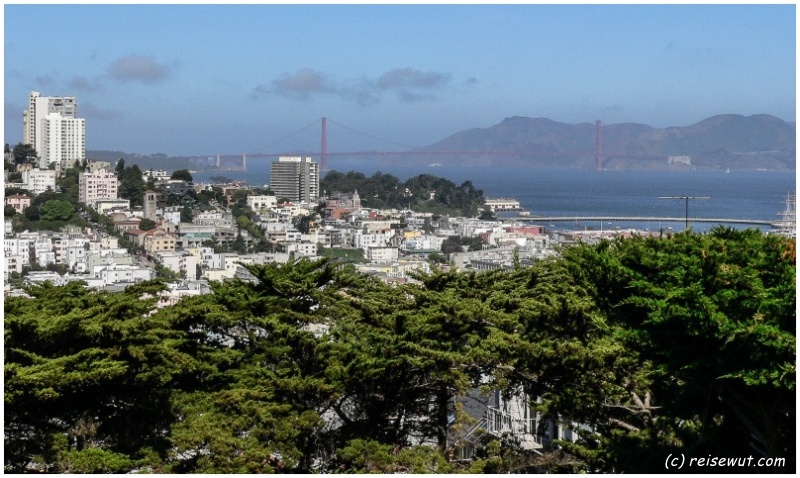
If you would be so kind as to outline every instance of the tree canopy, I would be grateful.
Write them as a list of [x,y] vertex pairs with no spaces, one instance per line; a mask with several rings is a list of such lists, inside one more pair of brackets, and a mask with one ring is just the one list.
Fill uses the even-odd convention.
[[177,180],[182,180],[188,182],[192,182],[193,178],[189,170],[185,169],[174,170],[171,175],[170,179]]
[[446,179],[427,174],[419,175],[402,182],[394,175],[377,172],[368,178],[362,173],[353,171],[346,173],[330,170],[320,182],[320,189],[332,194],[336,192],[351,193],[357,190],[365,207],[406,209],[410,207],[414,210],[475,217],[483,207],[485,201],[481,190],[476,189],[469,180],[459,186]]
[[[324,260],[244,266],[251,278],[212,283],[212,293],[184,298],[177,305],[156,309],[156,295],[165,288],[159,281],[141,283],[118,293],[97,292],[75,282],[60,288],[47,284],[25,288],[33,298],[9,297],[5,299],[5,471],[10,472],[339,472],[517,472],[522,471],[659,472],[669,454],[786,458],[784,466],[769,471],[794,471],[795,455],[795,241],[751,231],[720,228],[706,234],[682,233],[662,238],[630,238],[566,248],[559,257],[508,271],[418,273],[415,282],[392,286]],[[555,450],[540,456],[504,438],[486,435],[472,461],[451,460],[453,430],[473,427],[457,398],[475,390],[496,390],[505,396],[525,392],[542,416],[581,425],[579,442],[554,442]]]

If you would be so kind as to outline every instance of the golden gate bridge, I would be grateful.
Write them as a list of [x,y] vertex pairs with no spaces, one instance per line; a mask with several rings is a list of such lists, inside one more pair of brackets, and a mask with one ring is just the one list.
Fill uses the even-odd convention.
[[332,123],[373,139],[382,139],[353,129],[322,116],[321,119],[273,143],[273,145],[313,126],[320,122],[321,126],[320,150],[316,152],[255,152],[240,154],[219,154],[199,156],[188,156],[187,159],[208,164],[212,161],[217,169],[236,170],[246,170],[248,161],[266,158],[275,158],[285,156],[309,156],[318,158],[321,171],[327,171],[330,157],[384,157],[430,156],[454,159],[465,156],[520,157],[567,157],[572,158],[587,157],[594,158],[596,170],[602,170],[605,163],[609,158],[626,158],[668,160],[666,155],[631,154],[603,154],[602,147],[602,123],[598,119],[595,124],[594,150],[569,152],[557,151],[493,150],[435,150],[411,149],[400,151],[355,151],[345,152],[329,151],[328,146],[328,121]]

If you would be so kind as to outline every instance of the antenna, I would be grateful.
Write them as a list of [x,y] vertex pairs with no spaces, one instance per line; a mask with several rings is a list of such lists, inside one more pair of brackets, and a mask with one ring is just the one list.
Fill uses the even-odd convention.
[[695,199],[704,200],[709,200],[712,198],[708,196],[662,196],[658,199],[681,199],[685,200],[685,229],[688,229],[688,203],[690,199],[695,200]]

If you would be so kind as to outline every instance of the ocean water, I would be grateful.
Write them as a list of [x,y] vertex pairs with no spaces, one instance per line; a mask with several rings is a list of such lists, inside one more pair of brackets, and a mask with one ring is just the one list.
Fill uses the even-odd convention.
[[[708,196],[708,200],[689,200],[689,223],[695,217],[774,221],[785,208],[786,195],[796,191],[796,171],[788,171],[666,171],[637,170],[629,171],[606,171],[526,168],[520,167],[489,168],[483,167],[409,167],[367,163],[330,168],[343,172],[358,171],[370,176],[377,171],[394,175],[403,180],[421,174],[432,174],[460,184],[468,180],[488,198],[504,197],[517,199],[523,208],[535,216],[647,216],[685,218],[686,201],[682,199],[659,199],[660,196]],[[210,177],[221,176],[244,181],[251,185],[262,186],[269,183],[269,161],[254,163],[245,171],[203,171],[195,174],[195,182],[207,181]],[[654,230],[669,227],[682,231],[684,222],[654,223],[647,222],[595,224],[590,223],[570,224],[561,222],[555,225],[559,228],[572,229],[627,228],[631,227]],[[695,223],[690,226],[695,230],[706,230],[714,224]]]

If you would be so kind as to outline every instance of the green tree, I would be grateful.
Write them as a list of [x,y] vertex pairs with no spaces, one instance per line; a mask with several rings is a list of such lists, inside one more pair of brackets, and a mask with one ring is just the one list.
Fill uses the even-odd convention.
[[578,451],[595,467],[623,471],[653,471],[662,468],[664,453],[681,452],[691,456],[755,456],[787,458],[786,469],[795,469],[796,272],[795,242],[754,230],[743,231],[719,228],[702,235],[689,231],[663,239],[637,238],[569,249],[562,261],[576,280],[582,283],[602,314],[603,320],[627,351],[631,351],[647,378],[637,390],[630,386],[628,400],[606,401],[613,406],[596,419],[599,435]]
[[334,269],[326,263],[302,260],[284,265],[245,266],[256,279],[252,284],[237,280],[211,284],[215,294],[188,299],[180,310],[167,311],[177,326],[192,333],[198,339],[188,350],[208,365],[203,392],[176,396],[175,411],[184,418],[173,427],[174,464],[169,468],[175,472],[262,472],[282,470],[308,471],[322,443],[323,422],[320,416],[335,392],[324,380],[325,362],[316,350],[323,344],[309,329],[309,325],[326,321],[322,296],[332,292],[323,287],[332,283]]
[[14,147],[12,152],[14,159],[15,164],[35,164],[38,162],[39,156],[38,154],[32,145],[28,144],[19,143]]
[[7,204],[4,208],[4,217],[7,218],[12,218],[16,213],[16,209],[12,206]]
[[139,223],[138,228],[143,231],[148,231],[156,228],[156,224],[153,220],[146,218],[142,218],[140,222]]
[[192,223],[193,221],[193,216],[192,209],[193,208],[184,206],[181,210],[180,217],[180,221],[183,223]]
[[176,180],[180,180],[185,181],[190,183],[194,180],[189,170],[185,169],[174,170],[171,175],[170,179]]
[[118,179],[122,180],[123,178],[126,167],[125,166],[125,162],[124,158],[120,158],[117,162],[115,167],[115,171],[118,178]]
[[176,336],[159,316],[150,314],[154,307],[156,293],[164,287],[156,283],[142,283],[118,293],[100,293],[84,287],[84,283],[72,282],[62,288],[46,284],[25,289],[34,299],[8,298],[4,302],[4,385],[5,471],[13,473],[28,472],[127,472],[156,463],[169,452],[170,445],[164,433],[175,419],[168,406],[173,387],[178,387],[196,372],[194,357],[175,351]]
[[[132,206],[143,206],[144,191],[146,190],[146,185],[141,171],[137,164],[130,167],[125,167],[120,180],[119,189],[120,198],[129,199]],[[122,158],[117,167],[119,170],[119,164],[124,164]]]
[[46,202],[41,206],[41,218],[48,221],[66,221],[72,218],[75,212],[73,205],[69,201],[54,199]]

